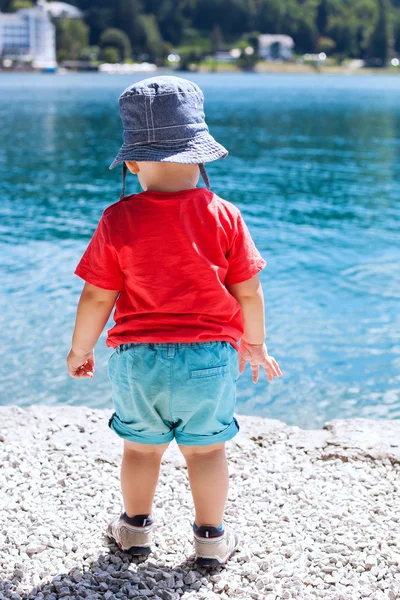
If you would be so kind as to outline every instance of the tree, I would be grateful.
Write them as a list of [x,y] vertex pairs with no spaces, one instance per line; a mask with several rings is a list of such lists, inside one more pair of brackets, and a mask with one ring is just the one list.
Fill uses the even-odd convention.
[[114,64],[119,62],[120,57],[119,52],[117,48],[113,46],[107,46],[103,48],[102,47],[100,54],[100,59],[106,63],[110,63]]
[[143,29],[140,23],[140,17],[143,12],[143,6],[141,2],[137,0],[115,0],[114,5],[113,17],[114,19],[114,26],[125,32],[128,37],[134,52],[137,53],[143,50]]
[[108,28],[112,27],[114,23],[113,18],[113,11],[109,8],[93,6],[85,10],[85,21],[90,30],[90,45],[97,45],[102,32]]
[[33,1],[29,0],[13,0],[10,8],[11,12],[14,12],[23,9],[25,9],[34,7],[34,5]]
[[323,52],[327,54],[332,54],[335,49],[336,45],[335,41],[334,40],[330,38],[325,36],[318,37],[316,49],[318,53]]
[[316,19],[316,25],[319,32],[322,36],[324,36],[326,29],[328,18],[328,0],[321,0],[318,7]]
[[372,59],[376,59],[378,61],[377,66],[385,66],[388,60],[389,54],[389,48],[391,41],[391,35],[392,33],[389,21],[389,12],[387,0],[378,0],[379,13],[375,29],[374,30],[369,41],[368,54]]
[[251,14],[249,26],[253,29],[257,29],[262,33],[268,33],[272,34],[281,33],[285,33],[285,27],[283,22],[283,18],[285,10],[284,3],[279,0],[258,0],[256,11],[255,9]]
[[120,29],[114,28],[108,28],[102,33],[100,37],[99,44],[101,49],[108,47],[114,47],[118,52],[118,61],[123,61],[131,58],[132,51],[130,41],[126,33]]
[[329,2],[329,7],[328,18],[325,32],[327,36],[334,40],[336,44],[335,52],[341,57],[355,57],[359,56],[359,47],[357,33],[358,23],[355,17],[354,10],[351,5],[337,0]]
[[371,37],[376,27],[379,15],[379,7],[376,0],[358,0],[354,7],[354,13],[358,23],[357,33],[359,49],[359,53],[363,58],[368,55],[368,48],[370,44]]
[[212,53],[214,54],[219,51],[222,50],[223,44],[223,36],[220,27],[217,25],[215,25],[211,33],[211,39]]
[[98,46],[87,46],[81,50],[80,56],[81,60],[90,61],[97,61],[99,57],[100,49]]
[[230,36],[240,34],[249,29],[250,13],[248,0],[202,0],[194,3],[193,25],[200,30],[210,30],[216,25],[220,26],[225,39]]
[[11,8],[12,0],[0,0],[0,12],[10,12],[11,10]]
[[154,15],[141,14],[139,18],[139,22],[142,28],[142,37],[144,46],[143,48],[144,52],[148,55],[151,60],[156,60],[165,56],[165,52],[164,43],[162,38]]
[[[182,38],[183,30],[185,25],[185,21],[182,10],[182,1],[176,0],[157,0],[157,6],[154,10],[148,11],[153,13],[157,21],[160,33],[163,39],[174,45],[178,45]],[[148,0],[147,0],[146,7],[148,6]]]
[[[80,20],[80,25],[57,23],[57,45],[59,57],[78,58],[81,48],[100,45],[100,38],[110,29],[124,32],[130,41],[130,47],[119,37],[110,43],[103,39],[102,48],[117,48],[119,60],[131,56],[131,51],[137,56],[146,54],[154,60],[164,57],[171,45],[177,49],[184,48],[185,61],[197,62],[196,55],[201,60],[212,51],[232,48],[254,31],[262,33],[287,34],[294,38],[297,53],[319,51],[324,51],[344,58],[353,57],[377,60],[383,65],[392,57],[395,49],[400,53],[400,0],[66,0],[83,11],[85,24],[89,29],[89,42],[82,44],[82,38],[86,36]],[[38,0],[0,0],[0,12],[11,12],[21,8],[34,6]],[[246,57],[247,64],[255,59],[255,54]]]
[[64,60],[68,59],[73,60],[79,60],[81,51],[88,46],[89,34],[89,30],[86,24],[80,19],[74,19],[64,18],[56,21],[56,38],[57,56],[58,60]]
[[285,27],[284,31],[278,33],[286,33],[294,39],[297,52],[310,52],[314,51],[318,37],[318,31],[316,26],[317,12],[319,0],[305,0],[302,2],[297,2],[297,0],[287,0],[284,4],[285,10],[282,16],[282,21]]

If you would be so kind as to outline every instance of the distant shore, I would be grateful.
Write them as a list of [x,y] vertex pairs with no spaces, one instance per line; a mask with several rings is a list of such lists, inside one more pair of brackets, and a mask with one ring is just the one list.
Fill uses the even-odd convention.
[[108,521],[121,510],[119,475],[122,441],[106,426],[112,410],[95,410],[83,407],[34,405],[24,410],[15,406],[0,407],[0,536],[0,597],[15,600],[68,598],[162,600],[272,600],[290,598],[336,600],[354,600],[358,598],[385,600],[398,598],[400,594],[398,532],[399,524],[400,420],[334,419],[319,430],[303,430],[277,420],[237,415],[241,429],[238,435],[227,444],[231,484],[225,519],[241,533],[242,543],[226,569],[208,572],[193,566],[191,532],[193,511],[184,461],[175,443],[171,444],[164,458],[156,496],[154,513],[157,524],[153,554],[141,562],[121,552],[103,535]]
[[[272,73],[293,74],[323,74],[346,75],[400,75],[400,68],[389,67],[387,68],[354,68],[346,66],[327,66],[308,64],[287,63],[259,62],[251,73],[263,73],[268,74]],[[206,65],[200,65],[198,72],[217,73],[232,73],[247,72],[239,69],[234,65],[226,64],[217,64],[211,68]]]
[[[387,75],[392,75],[396,76],[400,75],[400,67],[376,68],[355,68],[348,66],[326,66],[319,64],[307,64],[268,62],[260,62],[255,66],[253,70],[245,70],[239,69],[234,63],[203,63],[192,69],[187,71],[178,71],[181,73],[213,73],[217,74],[230,73],[285,74],[320,74],[343,75],[347,76],[372,75],[380,76]],[[140,69],[125,74],[149,76],[154,74],[173,73],[174,71],[167,67],[160,67],[156,70],[150,70],[148,71]],[[68,69],[60,68],[59,70],[49,74],[66,75],[77,72],[86,73],[113,74],[111,73],[100,72],[95,69]],[[0,76],[4,73],[41,73],[42,71],[27,69],[0,69]]]

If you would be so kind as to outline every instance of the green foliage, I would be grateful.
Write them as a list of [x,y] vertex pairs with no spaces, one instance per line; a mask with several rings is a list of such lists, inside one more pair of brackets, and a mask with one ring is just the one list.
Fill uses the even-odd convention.
[[245,53],[247,52],[243,48],[241,56],[237,59],[236,64],[242,69],[246,71],[253,71],[256,63],[257,62],[257,58],[254,53],[250,54]]
[[92,61],[97,61],[99,57],[100,52],[100,48],[97,46],[87,46],[81,50],[80,57],[81,60]]
[[[154,10],[148,11],[154,14],[155,17],[158,24],[159,32],[163,39],[174,45],[178,45],[181,41],[185,24],[185,19],[183,11],[185,2],[177,0],[159,0],[154,3]],[[146,2],[147,7],[152,2]]]
[[142,32],[143,46],[142,45],[143,51],[151,60],[155,60],[159,57],[165,57],[166,51],[163,40],[160,33],[157,22],[153,14],[142,14],[139,18],[139,23]]
[[130,41],[128,35],[123,31],[119,29],[115,28],[108,28],[100,35],[99,45],[102,51],[106,48],[108,49],[108,54],[110,54],[110,48],[115,48],[117,55],[117,60],[107,62],[118,62],[123,61],[131,57],[132,51]]
[[11,12],[14,12],[21,9],[31,8],[34,6],[34,2],[30,0],[13,0],[10,7]]
[[190,70],[190,65],[201,62],[207,55],[208,53],[202,51],[194,46],[186,46],[178,49],[179,54],[181,58],[180,65],[181,70]]
[[389,17],[389,3],[385,0],[378,0],[378,17],[376,21],[376,25],[372,33],[369,41],[368,52],[369,57],[375,59],[377,66],[385,66],[389,57],[389,48],[391,44],[391,36],[392,30]]
[[99,56],[100,60],[106,63],[118,63],[120,59],[120,55],[118,50],[116,47],[112,46],[107,46],[103,48],[102,48]]
[[177,51],[181,58],[180,68],[184,70],[188,70],[191,64],[201,62],[208,58],[212,53],[211,38],[205,38],[195,37],[188,39],[186,44],[178,47]]
[[91,45],[98,45],[100,36],[104,30],[114,25],[113,16],[113,12],[111,8],[104,7],[100,7],[96,5],[88,8],[85,12],[85,21],[89,27],[90,31],[90,36],[89,40]]
[[64,18],[56,22],[57,56],[58,60],[79,60],[82,50],[88,46],[89,40],[89,30],[87,25],[80,19],[72,19]]
[[329,55],[333,52],[336,47],[336,44],[334,40],[330,38],[325,36],[321,36],[319,39],[318,37],[316,49],[318,53],[323,52]]
[[143,7],[141,3],[136,0],[116,0],[112,3],[110,2],[113,6],[113,26],[118,28],[125,32],[129,39],[133,51],[137,53],[143,50],[144,37],[142,24],[140,22],[140,17],[143,11]]
[[215,25],[211,33],[211,42],[212,52],[215,53],[222,50],[223,48],[223,37],[221,29],[219,25]]
[[[58,43],[58,54],[71,58],[78,55],[86,46],[99,46],[103,49],[111,47],[118,50],[120,60],[124,59],[145,57],[158,62],[163,61],[171,49],[177,50],[182,56],[183,63],[203,61],[219,50],[228,50],[245,40],[256,52],[246,55],[244,68],[257,58],[257,33],[285,34],[293,36],[296,54],[325,52],[337,60],[352,57],[365,59],[372,64],[386,64],[396,51],[400,54],[400,0],[67,0],[84,11],[84,20],[89,30],[89,40],[83,44],[84,32],[81,25],[77,25],[77,37],[71,33],[74,25],[57,24],[58,34],[62,38]],[[0,0],[0,9],[7,12],[32,4],[32,0]],[[120,38],[109,41],[102,36],[111,30],[123,32],[130,43],[130,47]]]

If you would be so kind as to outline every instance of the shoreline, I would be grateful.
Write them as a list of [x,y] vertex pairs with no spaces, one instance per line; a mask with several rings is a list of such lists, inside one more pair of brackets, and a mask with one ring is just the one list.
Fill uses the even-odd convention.
[[226,521],[236,526],[242,535],[242,545],[226,568],[209,571],[194,568],[192,559],[191,526],[193,514],[185,464],[174,442],[164,456],[155,502],[156,535],[153,555],[141,562],[121,552],[103,536],[107,521],[120,511],[119,472],[122,442],[107,426],[112,410],[99,410],[83,407],[34,405],[25,409],[14,406],[0,407],[0,571],[0,600],[26,598],[68,598],[163,600],[270,600],[295,598],[337,600],[394,600],[400,597],[400,556],[397,533],[400,526],[400,420],[333,419],[318,430],[303,430],[274,419],[237,415],[241,430],[226,446],[230,469],[230,492],[226,512]]
[[[288,445],[305,451],[318,450],[331,450],[335,447],[347,452],[348,457],[366,456],[376,460],[388,460],[393,464],[400,463],[400,419],[381,419],[359,418],[333,419],[324,423],[321,429],[303,429],[295,425],[288,425],[282,420],[236,414],[240,427],[240,433],[227,444],[241,438],[255,438],[260,435],[262,439],[273,440],[276,431],[286,436]],[[34,404],[24,408],[14,405],[0,406],[0,443],[19,442],[28,442],[55,449],[65,449],[74,442],[80,443],[82,439],[89,438],[93,451],[104,453],[104,436],[111,449],[122,440],[108,428],[108,420],[114,409],[95,409],[85,406],[51,405]],[[103,422],[101,429],[93,428],[86,429],[83,424],[78,423],[79,419],[83,421],[92,418],[96,422]],[[171,456],[180,456],[179,450],[170,448]],[[70,429],[61,433],[66,426]]]
[[[322,75],[355,76],[400,76],[400,67],[371,68],[367,67],[359,68],[354,68],[343,66],[316,66],[311,64],[273,63],[258,63],[253,70],[246,70],[238,69],[235,65],[221,63],[210,66],[201,63],[196,69],[185,71],[176,71],[167,67],[160,67],[155,71],[140,71],[129,73],[129,75],[143,75],[143,78],[158,74],[158,75],[179,73],[189,77],[192,74],[239,74],[243,73],[250,74],[264,75],[277,74]],[[43,74],[47,76],[55,75],[60,76],[65,76],[78,73],[86,74],[88,73],[112,76],[112,74],[106,73],[91,69],[70,69],[52,73],[44,73],[38,70],[6,69],[0,70],[0,76],[3,74]]]

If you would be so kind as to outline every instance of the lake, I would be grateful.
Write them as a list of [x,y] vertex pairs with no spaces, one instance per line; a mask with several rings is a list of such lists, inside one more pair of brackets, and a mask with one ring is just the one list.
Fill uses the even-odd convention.
[[[270,385],[263,376],[256,386],[251,383],[249,367],[238,383],[237,412],[279,419],[304,428],[320,428],[328,419],[356,417],[400,418],[400,76],[356,76],[229,74],[220,75],[182,74],[198,83],[204,89],[206,114],[211,133],[231,152],[228,158],[207,166],[213,190],[239,207],[268,266],[261,274],[265,295],[268,349],[280,364],[284,376]],[[83,405],[99,408],[112,407],[106,364],[111,351],[105,347],[105,333],[96,347],[97,370],[94,381],[73,380],[67,375],[65,360],[70,344],[77,302],[83,283],[73,273],[105,207],[119,199],[121,170],[108,168],[121,143],[122,132],[118,112],[118,95],[130,84],[144,77],[91,74],[55,75],[2,73],[0,77],[0,164],[1,348],[0,404],[28,405],[32,403]],[[140,190],[133,176],[128,178],[127,194]]]

